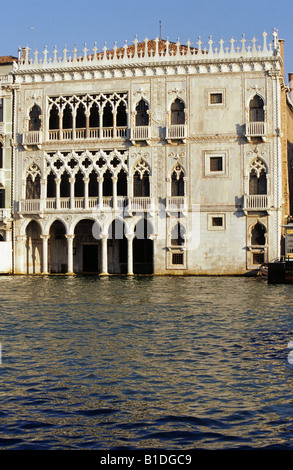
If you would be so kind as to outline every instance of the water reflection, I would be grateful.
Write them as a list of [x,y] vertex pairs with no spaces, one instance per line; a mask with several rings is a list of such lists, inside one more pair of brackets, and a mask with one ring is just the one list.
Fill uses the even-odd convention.
[[151,446],[157,448],[245,448],[275,445],[291,446],[287,425],[292,416],[288,391],[292,385],[292,370],[286,359],[288,354],[287,345],[292,338],[292,286],[270,286],[255,279],[238,278],[156,277],[69,277],[63,276],[33,277],[0,277],[1,313],[0,319],[2,354],[0,399],[2,412],[0,448],[71,449],[88,448],[105,449],[121,447],[144,448]]

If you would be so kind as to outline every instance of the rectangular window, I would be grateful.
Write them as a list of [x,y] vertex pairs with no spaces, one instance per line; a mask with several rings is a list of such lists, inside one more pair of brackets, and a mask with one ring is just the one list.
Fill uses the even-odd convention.
[[215,157],[210,157],[210,170],[211,172],[216,171],[222,171],[223,169],[223,161],[221,156],[217,156]]
[[215,227],[222,227],[223,225],[223,218],[221,217],[212,217],[212,226]]
[[0,122],[3,122],[3,98],[0,98]]
[[183,265],[183,253],[173,253],[172,256],[172,264],[175,265]]
[[223,102],[223,94],[221,93],[210,93],[210,104],[222,104]]
[[229,177],[229,152],[226,150],[214,151],[203,151],[203,177]]
[[264,253],[253,253],[253,264],[255,265],[259,265],[264,263]]

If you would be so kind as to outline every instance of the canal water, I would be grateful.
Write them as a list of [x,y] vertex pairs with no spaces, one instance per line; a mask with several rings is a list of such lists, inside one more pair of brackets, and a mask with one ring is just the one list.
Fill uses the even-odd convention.
[[288,344],[293,338],[293,285],[269,285],[257,278],[225,277],[157,277],[1,276],[0,281],[0,334],[1,352],[0,377],[0,450],[148,449],[200,449],[213,450],[232,449],[293,449],[293,367],[288,360]]

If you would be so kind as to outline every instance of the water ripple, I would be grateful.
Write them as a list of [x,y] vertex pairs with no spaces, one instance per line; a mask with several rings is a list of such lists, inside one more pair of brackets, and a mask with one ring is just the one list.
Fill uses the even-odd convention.
[[207,449],[292,448],[292,402],[293,370],[288,361],[288,343],[293,339],[292,316],[292,286],[270,286],[257,280],[244,278],[156,277],[59,277],[13,277],[0,277],[0,335],[2,362],[0,369],[1,430],[0,449],[113,449],[118,448]]

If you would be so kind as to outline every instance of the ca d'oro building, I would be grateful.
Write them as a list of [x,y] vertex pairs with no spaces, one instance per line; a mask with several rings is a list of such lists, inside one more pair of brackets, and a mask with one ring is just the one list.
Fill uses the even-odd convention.
[[270,36],[264,32],[260,39],[245,39],[191,44],[176,43],[157,38],[110,49],[57,50],[31,53],[28,48],[22,49],[13,68],[14,115],[13,122],[13,273],[18,274],[58,273],[137,274],[246,274],[258,269],[262,263],[279,259],[282,254],[282,226],[290,213],[289,196],[287,144],[292,112],[284,77],[283,43],[275,30]]

